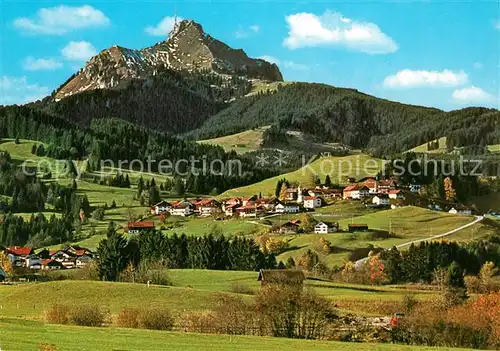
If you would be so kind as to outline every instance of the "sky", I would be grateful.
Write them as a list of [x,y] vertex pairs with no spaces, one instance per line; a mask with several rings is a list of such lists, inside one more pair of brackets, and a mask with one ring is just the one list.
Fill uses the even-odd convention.
[[69,2],[0,0],[0,104],[21,104],[41,98],[56,89],[84,65],[88,59],[102,50],[114,45],[139,49],[167,39],[176,15],[180,18],[194,20],[202,25],[205,32],[235,48],[242,48],[250,57],[263,58],[277,64],[287,81],[316,82],[351,88],[385,99],[449,110],[472,106],[500,107],[500,1],[404,1],[365,0],[341,1],[228,1],[129,1],[106,0]]

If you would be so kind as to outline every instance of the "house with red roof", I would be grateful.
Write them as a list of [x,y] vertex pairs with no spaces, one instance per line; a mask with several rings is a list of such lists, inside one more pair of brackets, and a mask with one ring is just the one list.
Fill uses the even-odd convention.
[[367,196],[369,196],[370,192],[369,188],[363,185],[357,184],[355,185],[348,186],[344,189],[343,194],[343,198],[346,199],[361,199]]
[[364,186],[368,188],[370,194],[377,194],[378,192],[378,181],[374,178],[368,178],[361,184]]
[[62,269],[63,267],[62,263],[52,259],[46,259],[41,262],[41,269],[44,270],[51,270]]
[[257,196],[255,195],[249,197],[245,197],[241,199],[241,203],[243,206],[247,206],[250,202],[255,202],[257,200]]
[[255,204],[256,203],[250,203],[245,206],[238,207],[235,212],[241,217],[257,217],[265,213],[265,210],[263,206]]
[[388,194],[391,190],[395,190],[397,186],[396,182],[392,179],[383,179],[379,181],[378,188],[378,192],[384,194]]
[[241,205],[237,203],[233,204],[224,206],[224,212],[226,216],[233,216],[237,213],[236,211]]
[[201,216],[209,216],[214,214],[220,211],[220,203],[214,199],[204,199],[193,204],[196,206],[195,211]]
[[149,221],[146,221],[142,222],[128,222],[126,229],[126,232],[130,234],[137,234],[141,232],[141,231],[150,230],[155,228],[154,222]]
[[156,215],[160,215],[163,213],[169,212],[172,206],[169,202],[165,201],[161,201],[153,206],[151,209],[151,213]]
[[5,250],[7,255],[13,266],[21,267],[25,267],[26,265],[26,258],[29,256],[34,254],[34,249],[31,247],[27,247],[13,246],[15,247],[10,247]]
[[322,206],[323,202],[322,198],[319,196],[308,196],[304,197],[304,201],[303,205],[305,207],[303,208],[312,209],[318,208]]
[[402,191],[398,189],[399,190],[390,190],[388,193],[389,198],[392,199],[403,199],[404,197]]
[[173,204],[172,208],[170,210],[170,214],[173,216],[179,216],[186,217],[191,215],[194,214],[195,208],[196,210],[196,205],[195,205],[187,200],[183,200]]

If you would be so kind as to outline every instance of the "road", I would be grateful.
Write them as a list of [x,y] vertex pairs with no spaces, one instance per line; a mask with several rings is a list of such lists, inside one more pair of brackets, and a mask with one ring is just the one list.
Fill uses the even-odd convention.
[[[396,246],[398,249],[414,244],[425,241],[430,241],[448,236],[466,228],[476,224],[483,220],[485,216],[475,216],[475,220],[469,223],[442,234],[432,236],[427,238],[415,240],[405,243],[397,245]],[[358,267],[368,259],[368,257],[362,259],[355,262],[355,266]]]

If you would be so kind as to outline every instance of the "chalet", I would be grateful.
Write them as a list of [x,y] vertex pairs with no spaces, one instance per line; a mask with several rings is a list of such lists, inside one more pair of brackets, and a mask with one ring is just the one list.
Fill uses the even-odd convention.
[[191,215],[194,213],[195,205],[194,205],[190,202],[186,200],[185,200],[174,203],[169,213],[173,216],[179,216],[186,217]]
[[41,269],[44,270],[51,270],[62,269],[63,267],[62,263],[51,259],[46,259],[41,262]]
[[275,210],[275,206],[280,203],[278,199],[275,197],[271,197],[269,198],[262,198],[255,201],[255,203],[264,207],[266,211],[271,212],[272,212]]
[[169,202],[166,201],[162,201],[152,207],[151,212],[153,214],[159,215],[166,212],[169,212],[172,206]]
[[343,194],[343,198],[346,199],[360,199],[365,197],[369,195],[370,191],[368,187],[362,185],[356,184],[358,185],[354,185],[348,186],[344,189]]
[[351,232],[359,232],[368,231],[369,229],[368,225],[364,224],[349,224],[348,227],[348,231]]
[[92,261],[92,257],[88,255],[84,255],[79,257],[78,257],[75,262],[76,268],[82,268],[86,266]]
[[403,198],[403,194],[401,190],[396,190],[395,188],[394,190],[390,190],[388,193],[390,199],[401,199]]
[[324,198],[341,198],[343,193],[343,189],[326,189],[317,188],[313,189],[307,191],[310,196],[320,196]]
[[368,188],[370,194],[377,194],[378,192],[378,183],[376,179],[374,178],[368,178],[361,184],[364,186]]
[[326,234],[334,232],[337,232],[339,227],[338,223],[332,223],[323,221],[316,224],[314,228],[314,232],[317,234]]
[[243,206],[247,206],[249,202],[255,202],[257,200],[257,196],[254,195],[249,197],[243,198],[241,199],[241,203]]
[[240,217],[257,217],[262,214],[265,213],[265,209],[261,206],[254,203],[249,203],[248,205],[239,207],[236,210],[236,211]]
[[304,203],[303,201],[304,208],[313,209],[321,207],[323,202],[320,196],[307,196],[305,197],[304,198]]
[[88,255],[92,257],[92,253],[89,249],[82,247],[74,245],[66,248],[65,247],[65,251],[66,251],[73,254],[78,257],[85,255]]
[[26,265],[25,259],[29,256],[34,254],[34,249],[31,247],[21,247],[15,246],[13,247],[7,248],[6,252],[8,257],[10,260],[13,266],[21,267],[25,267]]
[[276,204],[275,211],[277,213],[296,213],[300,212],[300,208],[299,206],[295,204],[285,203],[281,203],[277,205]]
[[41,264],[42,260],[40,257],[40,256],[34,254],[29,256],[25,259],[25,264],[26,268],[33,269],[41,269]]
[[225,205],[224,207],[224,211],[226,216],[233,216],[237,213],[236,209],[240,207],[240,204],[236,203],[236,204],[229,205]]
[[219,211],[220,209],[219,204],[216,200],[212,199],[205,199],[195,203],[193,204],[197,207],[195,211],[199,213],[201,217],[202,216],[209,216]]
[[302,288],[303,283],[306,278],[302,270],[298,270],[278,269],[265,270],[261,269],[259,272],[258,279],[261,283],[261,287],[268,285],[280,285],[295,286],[299,288]]
[[141,232],[141,231],[150,230],[155,228],[154,222],[147,221],[145,222],[128,222],[126,230],[127,233],[132,234],[137,234]]
[[390,204],[390,200],[388,195],[386,194],[379,194],[381,195],[377,195],[372,198],[372,203],[378,206],[389,206]]
[[242,203],[241,199],[237,198],[233,198],[231,199],[230,199],[226,201],[225,201],[224,205],[226,206],[237,205],[241,205]]
[[395,190],[397,185],[396,186],[396,182],[392,179],[382,179],[384,180],[380,180],[378,184],[378,192],[384,194],[388,193],[392,190]]
[[290,221],[283,224],[279,227],[279,233],[284,234],[288,234],[297,233],[299,229],[299,224]]
[[285,199],[283,200],[288,201],[296,201],[298,198],[299,193],[299,189],[297,188],[287,188],[286,190]]

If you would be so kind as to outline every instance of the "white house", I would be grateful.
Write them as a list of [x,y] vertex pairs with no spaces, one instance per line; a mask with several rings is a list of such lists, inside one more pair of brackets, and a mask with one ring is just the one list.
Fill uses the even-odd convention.
[[92,261],[92,258],[88,255],[84,255],[82,256],[77,258],[76,261],[76,268],[82,268],[84,267]]
[[194,208],[195,206],[188,201],[181,201],[175,204],[174,204],[170,210],[170,214],[173,216],[180,216],[185,217],[193,214],[194,212]]
[[401,190],[390,190],[388,194],[390,199],[401,199],[403,198],[403,194],[402,194]]
[[40,269],[42,260],[39,256],[35,255],[30,255],[25,259],[26,265],[27,268],[32,269]]
[[465,208],[461,209],[451,208],[448,212],[451,214],[469,215],[473,214],[471,213],[473,212],[469,209]]
[[167,212],[169,212],[172,206],[171,204],[166,201],[161,201],[161,202],[153,206],[152,211],[154,214],[159,215],[162,213]]
[[236,204],[226,205],[224,207],[224,211],[226,216],[232,216],[236,213],[236,209],[241,206],[239,204],[235,203]]
[[344,189],[343,194],[344,199],[356,199],[358,200],[365,197],[369,196],[370,192],[370,190],[368,187],[359,185],[351,185],[353,186],[349,186]]
[[314,232],[317,234],[325,234],[335,232],[339,231],[338,230],[338,224],[336,223],[322,222],[320,222],[315,225]]
[[388,196],[383,194],[375,196],[374,196],[372,200],[372,203],[377,205],[380,206],[388,206],[390,205],[390,201]]
[[300,208],[298,205],[292,204],[278,204],[275,208],[275,212],[278,213],[296,213],[300,212]]
[[322,206],[322,201],[321,197],[317,196],[307,196],[305,197],[304,198],[304,207],[310,209],[318,208]]

